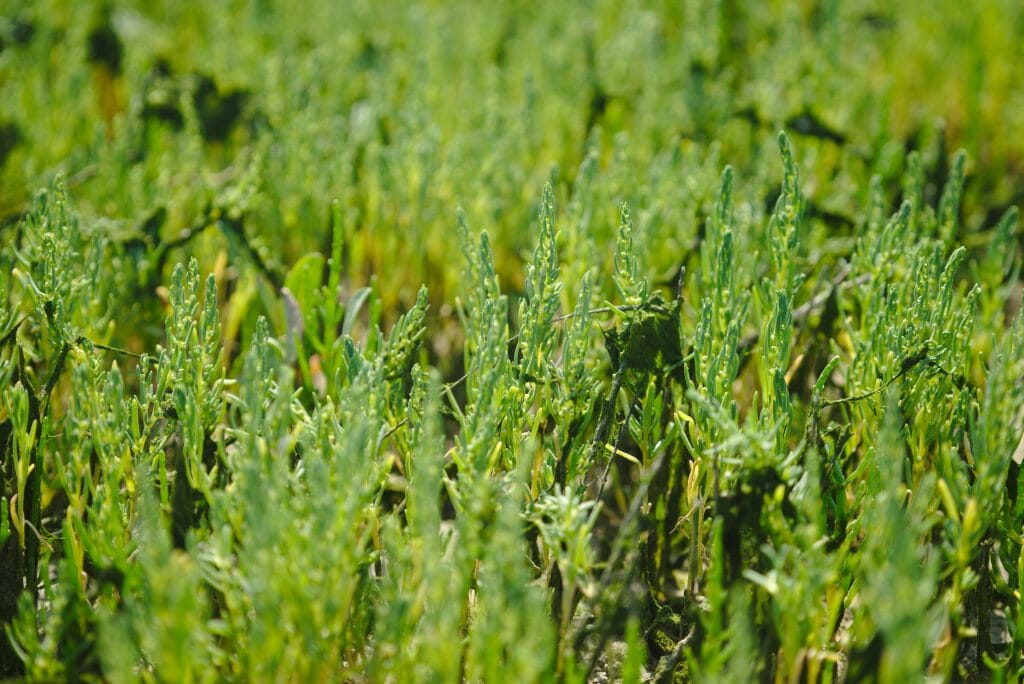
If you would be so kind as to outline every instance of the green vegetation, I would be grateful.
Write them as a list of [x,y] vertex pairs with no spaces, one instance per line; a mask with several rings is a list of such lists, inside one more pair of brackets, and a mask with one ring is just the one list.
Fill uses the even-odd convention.
[[10,0],[0,19],[0,679],[120,681],[592,681],[895,681],[1024,678],[1024,495],[1024,327],[1018,209],[1024,193],[1024,6],[1015,0],[882,2],[374,2],[88,3]]

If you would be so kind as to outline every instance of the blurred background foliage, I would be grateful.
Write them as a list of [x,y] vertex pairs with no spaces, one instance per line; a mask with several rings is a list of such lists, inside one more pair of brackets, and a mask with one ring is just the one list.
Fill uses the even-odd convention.
[[[450,301],[459,272],[450,258],[454,206],[464,206],[471,224],[489,230],[501,279],[511,289],[522,288],[522,259],[533,243],[531,224],[544,180],[554,177],[563,200],[588,153],[595,155],[594,216],[586,225],[600,260],[607,256],[621,201],[639,208],[641,230],[651,234],[651,275],[670,270],[697,235],[726,161],[747,181],[737,191],[756,213],[773,200],[762,196],[779,183],[773,132],[785,128],[799,149],[804,190],[829,236],[849,234],[870,176],[879,175],[890,198],[897,196],[908,150],[920,150],[933,196],[944,181],[951,152],[962,146],[970,153],[963,228],[967,240],[1020,198],[1024,168],[1023,7],[1013,0],[914,2],[616,2],[547,3],[377,2],[313,3],[299,10],[286,3],[77,3],[11,0],[0,23],[0,220],[8,237],[34,191],[62,171],[82,215],[126,239],[172,242],[202,219],[208,204],[245,178],[254,190],[245,208],[245,234],[270,268],[282,271],[311,250],[329,253],[331,202],[341,201],[348,283],[358,288],[374,277],[387,315],[412,304],[420,283],[428,284],[436,302]],[[182,244],[149,275],[159,281],[189,253],[211,268],[224,240],[207,236]]]

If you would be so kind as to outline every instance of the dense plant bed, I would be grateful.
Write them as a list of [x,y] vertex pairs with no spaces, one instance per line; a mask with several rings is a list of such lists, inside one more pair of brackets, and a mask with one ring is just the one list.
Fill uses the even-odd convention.
[[191,681],[904,681],[1024,677],[1024,495],[1024,330],[1018,209],[1024,190],[1023,9],[1017,2],[909,2],[892,11],[868,2],[597,4],[356,3],[298,12],[290,4],[68,3],[12,3],[0,29],[0,678]]

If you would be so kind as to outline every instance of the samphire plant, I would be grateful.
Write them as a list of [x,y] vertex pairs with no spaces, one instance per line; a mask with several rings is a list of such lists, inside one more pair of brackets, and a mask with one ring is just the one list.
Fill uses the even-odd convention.
[[215,277],[201,283],[197,261],[173,269],[163,344],[140,356],[106,343],[116,281],[103,275],[119,257],[116,245],[80,224],[60,182],[36,199],[5,287],[3,351],[4,569],[8,670],[39,678],[479,680],[586,680],[598,671],[668,678],[891,679],[955,673],[969,667],[1013,680],[1021,669],[1019,452],[1024,385],[1024,327],[998,304],[1016,273],[1016,210],[1008,212],[970,271],[985,278],[960,277],[967,250],[945,246],[962,178],[953,176],[936,211],[916,196],[912,177],[897,213],[863,221],[849,255],[810,269],[799,175],[789,140],[780,134],[783,186],[767,222],[739,219],[728,167],[699,247],[668,292],[643,277],[631,210],[623,206],[611,277],[616,297],[601,304],[585,271],[569,312],[559,265],[559,217],[551,185],[542,192],[534,251],[516,317],[495,273],[489,241],[459,220],[464,262],[465,375],[446,383],[425,362],[427,292],[384,334],[371,289],[340,302],[338,256],[295,265],[277,294],[284,324],[277,335],[262,317],[236,365],[227,360]]
[[[235,7],[24,4],[0,19],[0,83],[21,106],[0,110],[0,679],[119,681],[888,681],[1024,679],[1024,495],[1024,319],[1021,315],[1020,138],[988,139],[986,124],[1020,125],[1000,85],[1012,83],[1018,4],[993,1],[966,9],[977,36],[928,23],[947,3],[911,3],[890,15],[858,1],[778,11],[708,1],[661,7],[365,4],[297,13],[271,2]],[[939,97],[903,72],[937,83],[930,53],[897,38],[927,31],[954,47],[948,83],[968,111],[928,109]],[[892,64],[896,89],[882,94],[869,65]],[[892,119],[877,112],[881,95],[892,99]]]

